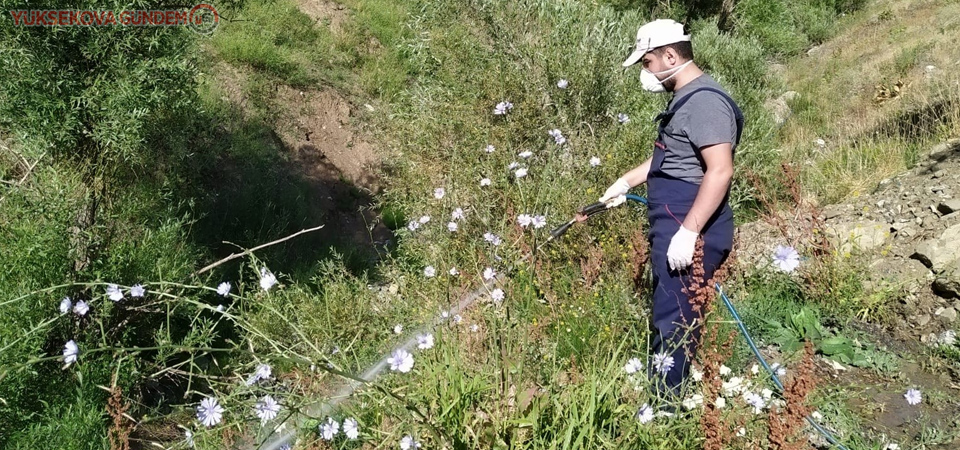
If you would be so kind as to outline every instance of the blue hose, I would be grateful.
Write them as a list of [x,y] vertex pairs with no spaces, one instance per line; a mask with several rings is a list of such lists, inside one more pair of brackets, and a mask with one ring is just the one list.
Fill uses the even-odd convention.
[[[732,316],[750,348],[763,367],[770,375],[774,383],[782,394],[785,388],[776,373],[769,365],[765,359],[761,354],[751,336],[748,332],[737,311],[719,283],[715,283],[715,287]],[[829,441],[833,445],[842,450],[848,450],[827,430],[820,425],[809,415],[805,419],[812,427]],[[648,205],[647,198],[632,194],[627,194],[626,199]]]

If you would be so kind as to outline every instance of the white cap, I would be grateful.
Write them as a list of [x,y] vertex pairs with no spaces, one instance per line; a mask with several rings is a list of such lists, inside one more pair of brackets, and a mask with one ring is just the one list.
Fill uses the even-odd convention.
[[639,61],[646,53],[653,49],[666,45],[684,41],[690,41],[690,35],[683,34],[683,25],[671,19],[658,19],[643,25],[639,29],[637,33],[636,48],[623,64],[624,68],[632,65]]

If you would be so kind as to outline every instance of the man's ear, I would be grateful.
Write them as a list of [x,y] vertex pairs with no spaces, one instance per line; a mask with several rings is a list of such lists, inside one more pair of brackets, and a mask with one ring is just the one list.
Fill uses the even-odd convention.
[[664,57],[667,63],[672,66],[679,64],[679,56],[675,49],[671,46],[667,46],[664,50]]

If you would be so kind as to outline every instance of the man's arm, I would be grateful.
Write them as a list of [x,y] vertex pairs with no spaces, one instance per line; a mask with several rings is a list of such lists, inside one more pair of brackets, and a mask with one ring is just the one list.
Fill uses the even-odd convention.
[[[706,169],[695,200],[683,223],[683,227],[699,234],[706,223],[721,204],[731,183],[733,172],[733,164],[732,147],[730,143],[722,143],[703,147],[700,152],[706,165]],[[644,172],[644,181],[647,176]],[[633,173],[636,169],[627,174]],[[649,166],[649,161],[645,164]]]
[[631,188],[637,186],[646,182],[649,170],[652,163],[652,156],[635,168],[624,174],[622,178],[623,178],[627,181]]

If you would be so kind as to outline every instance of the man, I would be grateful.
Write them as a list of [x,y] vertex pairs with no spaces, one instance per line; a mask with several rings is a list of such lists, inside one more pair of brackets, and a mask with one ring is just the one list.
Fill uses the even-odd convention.
[[644,89],[653,92],[672,92],[673,96],[666,110],[658,116],[659,126],[652,156],[617,180],[599,200],[611,207],[621,204],[630,188],[647,182],[649,235],[651,247],[653,338],[651,349],[654,356],[650,371],[662,400],[676,400],[696,349],[699,329],[684,287],[690,285],[691,265],[698,236],[703,238],[703,266],[705,283],[711,279],[715,270],[724,262],[732,246],[733,218],[728,199],[733,171],[733,157],[743,125],[743,118],[738,107],[721,86],[695,64],[689,35],[684,34],[682,25],[671,20],[656,20],[642,26],[637,33],[636,49],[622,65],[626,67],[642,62],[640,78]]

